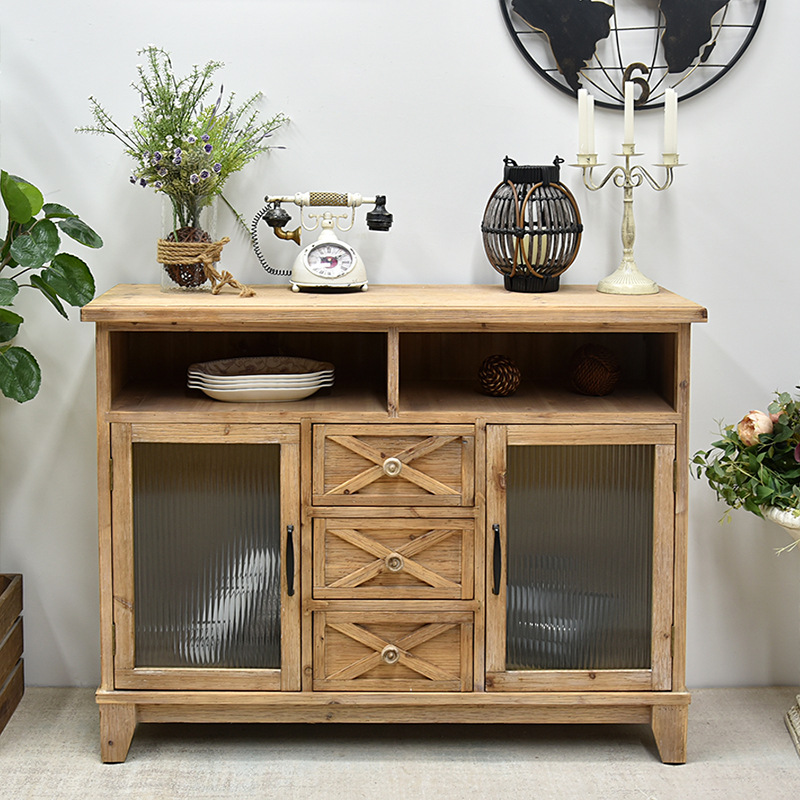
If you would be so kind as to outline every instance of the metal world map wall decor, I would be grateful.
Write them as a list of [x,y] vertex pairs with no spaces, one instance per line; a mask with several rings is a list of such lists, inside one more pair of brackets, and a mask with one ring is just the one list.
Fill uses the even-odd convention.
[[636,108],[663,106],[665,88],[674,87],[681,99],[696,95],[720,79],[740,58],[750,43],[763,16],[766,0],[499,0],[503,16],[516,45],[532,67],[550,83],[569,94],[576,95],[580,88],[586,88],[600,106],[623,108],[625,82],[632,81],[637,85]]

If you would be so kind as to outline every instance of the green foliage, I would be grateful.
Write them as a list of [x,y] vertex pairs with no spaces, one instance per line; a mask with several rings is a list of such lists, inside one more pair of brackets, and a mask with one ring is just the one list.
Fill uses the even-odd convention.
[[89,98],[94,124],[78,128],[79,131],[111,135],[118,139],[137,164],[130,183],[149,187],[171,198],[176,218],[176,227],[197,226],[199,213],[221,190],[228,176],[270,148],[266,142],[270,135],[288,119],[280,113],[265,122],[260,121],[256,105],[262,94],[255,94],[236,109],[233,105],[235,95],[231,94],[224,106],[222,88],[214,104],[209,101],[213,76],[224,64],[211,60],[203,68],[195,65],[186,77],[176,78],[169,54],[161,48],[149,46],[138,52],[146,58],[146,63],[137,67],[139,79],[132,84],[141,97],[142,108],[128,129],[120,127],[94,97]]
[[720,426],[721,439],[712,443],[709,450],[697,452],[692,459],[698,478],[705,477],[718,498],[732,509],[742,508],[761,517],[761,507],[776,507],[782,509],[800,509],[800,400],[794,400],[790,394],[781,391],[769,406],[768,411],[773,420],[771,431],[761,433],[755,442],[748,445],[740,437],[737,426]]
[[40,369],[35,357],[27,350],[12,343],[25,319],[10,309],[21,288],[25,287],[39,290],[63,317],[68,317],[62,301],[72,306],[81,306],[93,299],[95,288],[94,279],[86,263],[76,256],[60,251],[61,233],[90,248],[100,248],[103,243],[100,237],[74,213],[64,206],[45,202],[41,192],[29,182],[2,171],[0,175],[0,192],[9,217],[5,239],[0,241],[0,274],[7,270],[14,273],[0,275],[0,392],[19,403],[32,399],[38,392],[41,382]]

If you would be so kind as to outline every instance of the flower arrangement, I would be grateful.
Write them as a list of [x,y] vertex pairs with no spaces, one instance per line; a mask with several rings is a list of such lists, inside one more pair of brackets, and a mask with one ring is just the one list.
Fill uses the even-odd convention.
[[767,412],[754,410],[749,413],[735,426],[720,427],[722,438],[712,444],[710,450],[700,451],[693,456],[698,478],[705,476],[718,499],[723,501],[732,509],[742,508],[761,517],[770,516],[775,522],[781,518],[767,512],[778,509],[786,517],[800,518],[800,399],[793,399],[789,393],[780,392],[768,407]]
[[113,135],[137,164],[130,178],[131,183],[151,188],[172,200],[174,241],[199,241],[185,232],[199,229],[199,214],[222,189],[227,178],[271,147],[265,141],[288,119],[282,114],[277,114],[267,121],[260,121],[256,104],[263,94],[257,93],[235,108],[233,92],[223,107],[223,86],[214,104],[209,102],[213,76],[224,64],[212,60],[202,67],[195,65],[185,77],[176,78],[170,56],[164,49],[151,45],[137,52],[145,57],[145,64],[137,66],[139,79],[131,85],[140,93],[142,108],[128,129],[118,126],[95,97],[88,98],[95,124],[78,128],[82,132]]

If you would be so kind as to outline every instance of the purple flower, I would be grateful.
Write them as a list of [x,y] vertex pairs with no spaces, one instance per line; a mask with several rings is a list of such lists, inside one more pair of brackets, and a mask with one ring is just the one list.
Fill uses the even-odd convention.
[[178,165],[180,165],[182,161],[182,160],[181,156],[175,156],[173,160],[173,164]]
[[205,144],[203,150],[207,153],[211,153],[214,147],[210,144]]
[[136,176],[131,175],[129,179],[131,184],[135,184],[137,183],[137,179]]
[[193,184],[193,185],[198,183],[200,179],[198,175],[194,173],[192,173],[189,179],[191,184]]
[[207,180],[210,176],[210,174],[209,170],[205,169],[203,169],[200,174],[200,178],[203,180]]
[[210,138],[209,134],[205,133],[206,134],[203,134],[201,138],[203,142],[207,142],[211,139]]
[[156,181],[153,185],[155,189],[160,189],[163,187],[163,183],[160,181]]
[[143,187],[147,186],[147,181],[146,179],[142,177],[139,181],[140,185]]
[[182,151],[180,147],[176,147],[174,150],[174,156],[178,157],[179,156],[181,155]]
[[187,138],[187,142],[190,144],[194,144],[197,141],[195,136],[190,134]]
[[168,171],[166,167],[159,167],[158,172],[159,176],[163,177],[167,175]]
[[213,165],[213,171],[218,174],[222,171],[222,167],[221,163],[218,162]]
[[155,153],[154,151],[152,158],[152,162],[155,164],[159,163],[162,159],[162,155],[160,152],[156,151]]
[[797,462],[800,463],[800,442],[796,447],[794,451],[794,457]]

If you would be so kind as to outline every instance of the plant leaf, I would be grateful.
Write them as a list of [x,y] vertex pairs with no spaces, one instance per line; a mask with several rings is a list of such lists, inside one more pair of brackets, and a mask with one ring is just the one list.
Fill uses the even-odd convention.
[[0,306],[6,306],[11,305],[19,290],[18,285],[15,280],[7,278],[0,278]]
[[23,318],[14,312],[4,308],[0,308],[0,342],[10,342],[17,334],[19,327],[23,323]]
[[39,366],[33,355],[22,347],[13,346],[0,351],[0,390],[7,397],[21,403],[29,400],[36,396],[39,390],[41,382],[41,374]]
[[60,218],[77,217],[77,215],[69,209],[62,205],[54,203],[45,203],[42,208],[45,214],[45,217],[49,219],[56,218]]
[[95,284],[93,277],[87,265],[79,258],[73,255],[65,253],[60,253],[53,259],[50,267],[41,273],[41,277],[52,290],[72,306],[82,306],[89,302],[94,296]]
[[60,243],[60,239],[57,228],[52,221],[44,219],[37,222],[27,234],[17,237],[11,244],[10,253],[20,266],[28,268],[38,268],[49,262],[56,254]]
[[64,318],[68,318],[68,315],[55,292],[43,279],[40,275],[31,275],[31,285],[40,290],[56,309]]
[[26,222],[34,216],[33,205],[27,194],[23,191],[18,182],[4,171],[0,175],[0,192],[9,215],[9,219],[14,222],[21,223]]
[[44,198],[40,190],[35,186],[23,178],[15,175],[9,176],[15,181],[18,187],[27,198],[31,206],[31,216],[34,217],[39,214],[43,206]]
[[59,221],[57,224],[60,229],[74,240],[88,247],[96,249],[102,247],[103,242],[100,236],[90,227],[76,216],[73,216]]

